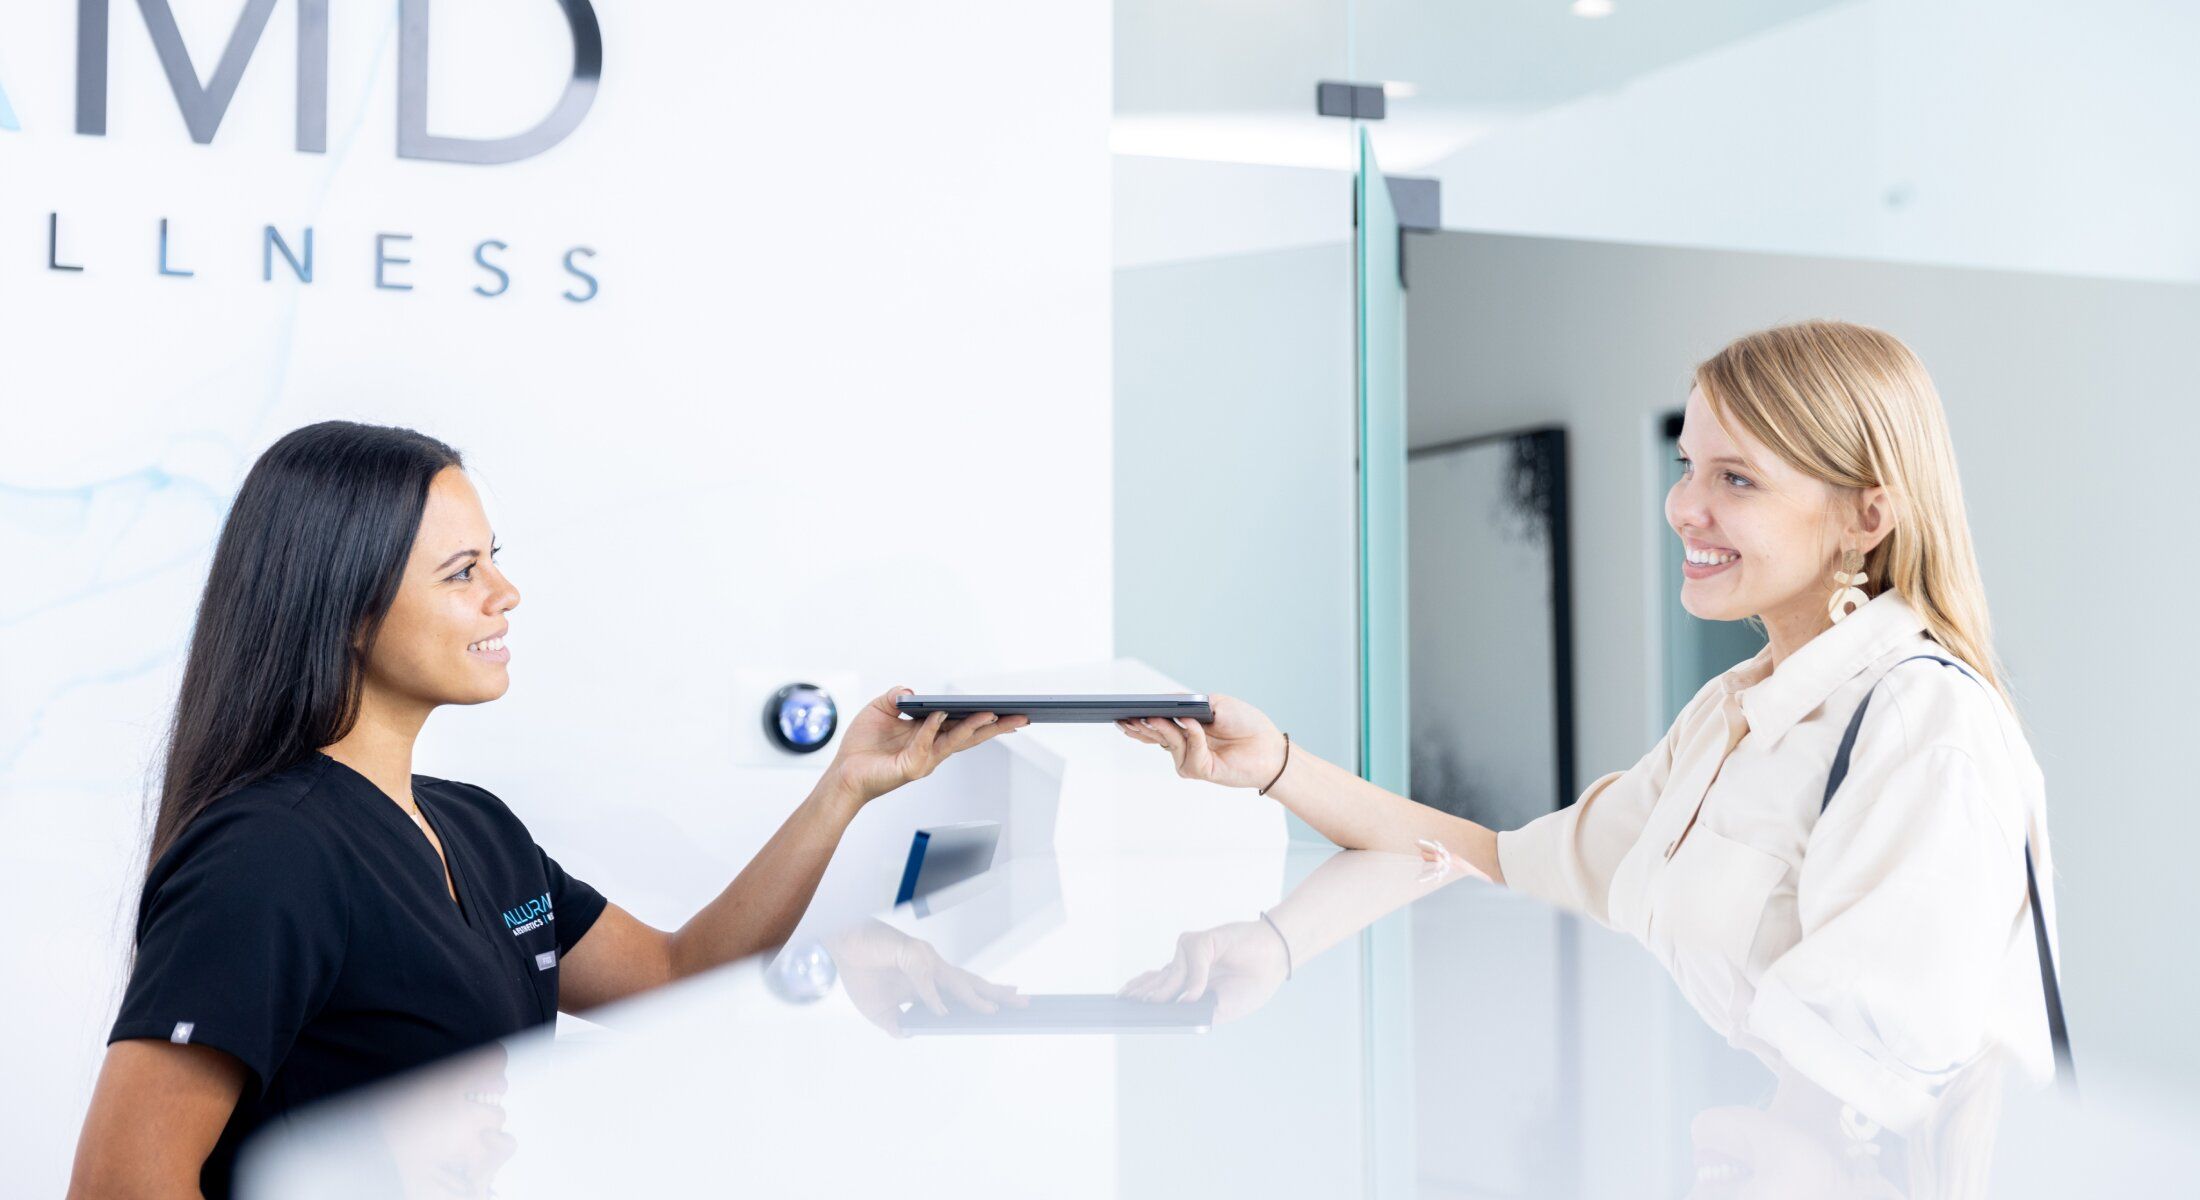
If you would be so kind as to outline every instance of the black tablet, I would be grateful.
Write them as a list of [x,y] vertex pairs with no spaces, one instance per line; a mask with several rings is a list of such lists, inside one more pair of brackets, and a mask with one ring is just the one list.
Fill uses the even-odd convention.
[[897,698],[898,711],[917,718],[944,711],[951,719],[979,712],[991,712],[1001,716],[1026,715],[1032,722],[1097,723],[1148,717],[1187,718],[1209,724],[1215,719],[1209,696],[1198,693],[1167,694],[1011,695],[911,695]]
[[1213,1027],[1217,998],[1211,991],[1193,1002],[1157,1003],[1126,999],[1110,995],[1050,994],[1030,995],[1026,1006],[1004,1005],[990,1015],[952,1005],[945,1015],[935,1014],[919,1003],[902,1012],[899,1026],[905,1034],[1079,1034],[1206,1033]]

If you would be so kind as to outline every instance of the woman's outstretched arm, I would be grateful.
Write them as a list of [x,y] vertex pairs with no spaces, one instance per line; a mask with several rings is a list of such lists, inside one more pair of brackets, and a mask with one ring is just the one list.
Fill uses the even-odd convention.
[[1150,718],[1117,723],[1128,736],[1168,749],[1179,775],[1232,787],[1270,787],[1267,793],[1340,847],[1417,854],[1420,839],[1435,841],[1497,882],[1503,882],[1494,831],[1376,786],[1294,744],[1285,756],[1284,736],[1264,713],[1243,701],[1219,694],[1211,696],[1216,718],[1209,726],[1196,721]]
[[921,721],[901,717],[894,702],[910,689],[897,688],[875,699],[852,720],[837,755],[811,793],[752,860],[721,893],[675,932],[658,931],[611,904],[560,964],[560,1009],[575,1013],[781,945],[802,917],[847,827],[865,803],[928,773],[947,757],[1028,724],[1028,717],[976,713],[948,726],[939,712]]
[[1437,842],[1496,882],[1503,883],[1494,830],[1384,789],[1294,745],[1288,767],[1268,794],[1319,832],[1344,848],[1386,851],[1410,855],[1418,853],[1418,841],[1425,839]]

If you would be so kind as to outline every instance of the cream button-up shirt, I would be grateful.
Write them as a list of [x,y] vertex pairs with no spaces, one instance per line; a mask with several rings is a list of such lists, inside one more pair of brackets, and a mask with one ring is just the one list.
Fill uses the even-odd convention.
[[[1733,1043],[1795,1070],[1880,1123],[1907,1132],[1931,1113],[1939,1086],[1996,1048],[2035,1081],[2052,1077],[2052,1059],[2027,897],[2024,856],[2029,836],[2051,939],[2053,910],[2042,777],[2015,717],[1994,691],[1962,671],[1926,660],[1888,671],[1911,654],[1939,653],[1916,612],[1891,589],[1801,647],[1774,671],[1768,650],[1706,684],[1659,743],[1631,769],[1601,777],[1570,806],[1497,837],[1499,862],[1507,885],[1633,934],[1659,957],[1697,1011]],[[1821,817],[1825,785],[1846,723],[1876,682],[1843,785]]]

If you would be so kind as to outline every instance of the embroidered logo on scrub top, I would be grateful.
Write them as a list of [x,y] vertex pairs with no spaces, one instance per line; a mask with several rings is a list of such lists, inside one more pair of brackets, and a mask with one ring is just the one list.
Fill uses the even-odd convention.
[[515,936],[523,935],[554,921],[551,897],[546,893],[503,911],[502,918],[508,929]]
[[182,1021],[175,1024],[170,1036],[170,1041],[175,1044],[188,1044],[195,1029],[195,1022]]

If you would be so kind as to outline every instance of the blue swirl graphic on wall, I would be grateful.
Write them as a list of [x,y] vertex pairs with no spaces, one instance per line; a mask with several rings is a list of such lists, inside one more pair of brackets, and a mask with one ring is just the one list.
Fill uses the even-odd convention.
[[9,102],[4,85],[0,85],[0,130],[19,131],[20,127],[15,114]]

